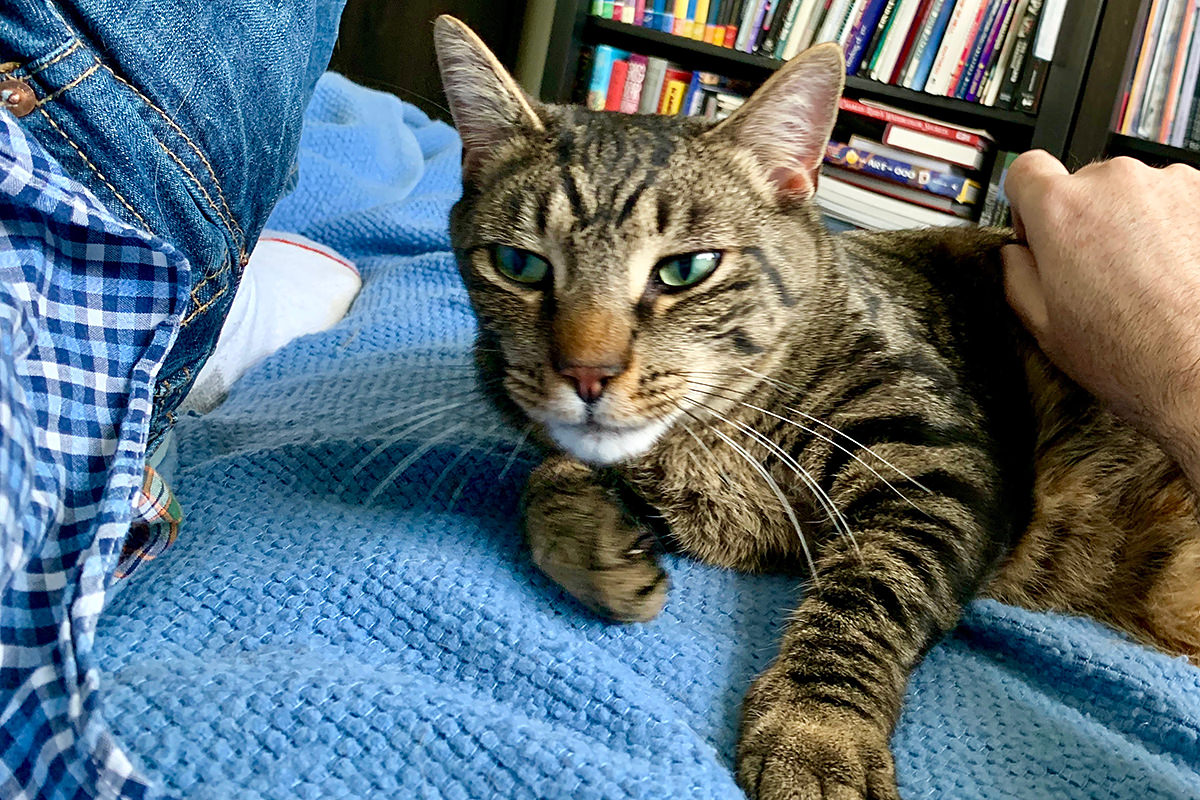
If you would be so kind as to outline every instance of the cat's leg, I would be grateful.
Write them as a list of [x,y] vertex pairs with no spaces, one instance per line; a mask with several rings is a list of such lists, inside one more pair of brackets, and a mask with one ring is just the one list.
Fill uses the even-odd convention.
[[954,452],[955,461],[925,458],[925,471],[901,454],[907,447],[890,449],[889,456],[934,491],[912,494],[919,511],[871,477],[833,480],[830,495],[844,513],[855,539],[831,534],[816,559],[815,576],[785,632],[778,657],[754,683],[744,703],[738,751],[739,780],[752,800],[898,800],[889,738],[898,719],[909,675],[931,645],[958,622],[963,606],[994,561],[1005,532],[988,529],[1000,517],[986,487],[994,479],[980,457],[963,447],[939,448]]
[[525,494],[525,531],[535,565],[589,608],[601,615],[621,622],[639,622],[651,620],[661,611],[666,600],[669,583],[666,572],[660,566],[652,533],[635,519],[612,488],[603,484],[593,469],[564,455],[552,455],[530,475]]

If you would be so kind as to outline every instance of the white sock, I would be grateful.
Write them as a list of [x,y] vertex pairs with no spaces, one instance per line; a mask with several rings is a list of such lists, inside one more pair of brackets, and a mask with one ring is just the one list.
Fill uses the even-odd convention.
[[331,249],[299,235],[268,230],[263,232],[250,258],[215,349],[180,406],[180,410],[207,413],[223,402],[231,386],[243,373],[290,341],[300,336],[327,330],[343,318],[362,285],[356,266]]

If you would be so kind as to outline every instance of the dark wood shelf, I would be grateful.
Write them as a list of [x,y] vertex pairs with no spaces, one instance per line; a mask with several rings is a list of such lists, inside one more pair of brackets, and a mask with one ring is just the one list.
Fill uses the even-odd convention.
[[[621,49],[665,58],[689,68],[714,72],[731,78],[761,81],[784,64],[781,60],[743,52],[635,25],[588,15],[583,30],[583,38],[591,44],[608,44]],[[917,113],[934,113],[955,124],[988,129],[998,140],[1015,149],[1027,147],[1037,118],[1023,112],[990,107],[953,98],[932,95],[856,76],[846,76],[848,94],[858,97],[870,97],[890,102]]]
[[1200,151],[1186,149],[1116,133],[1111,133],[1107,150],[1110,156],[1126,155],[1136,157],[1154,166],[1164,166],[1171,163],[1181,162],[1200,168]]

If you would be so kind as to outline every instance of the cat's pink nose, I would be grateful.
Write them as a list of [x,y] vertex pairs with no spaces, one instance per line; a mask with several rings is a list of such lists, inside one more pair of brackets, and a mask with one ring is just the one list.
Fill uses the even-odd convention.
[[624,366],[570,366],[557,371],[573,383],[577,394],[586,403],[594,402],[600,398],[609,380],[624,371]]

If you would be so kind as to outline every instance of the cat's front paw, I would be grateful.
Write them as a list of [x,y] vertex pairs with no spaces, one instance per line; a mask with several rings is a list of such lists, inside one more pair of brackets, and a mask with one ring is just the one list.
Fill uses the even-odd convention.
[[572,461],[553,459],[540,466],[531,477],[525,499],[525,529],[535,565],[598,615],[621,622],[646,622],[659,615],[666,601],[669,585],[668,576],[659,563],[655,538],[633,520],[610,490],[596,483],[590,470]]
[[755,684],[746,700],[738,749],[738,780],[751,800],[899,800],[887,732],[851,712],[795,699],[787,677],[769,670]]

